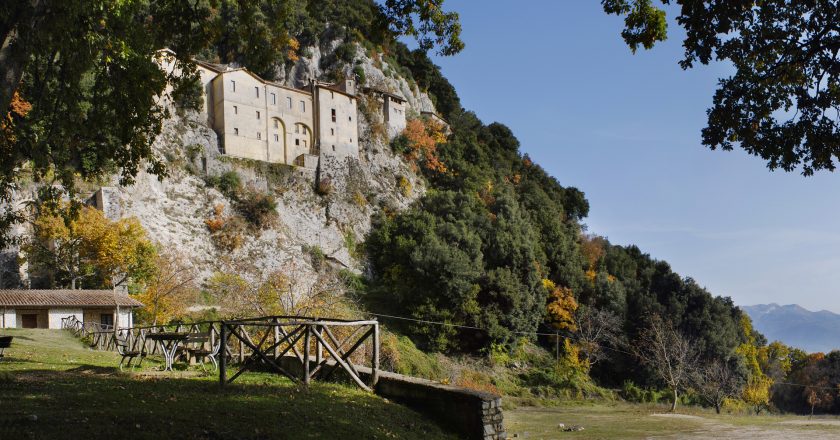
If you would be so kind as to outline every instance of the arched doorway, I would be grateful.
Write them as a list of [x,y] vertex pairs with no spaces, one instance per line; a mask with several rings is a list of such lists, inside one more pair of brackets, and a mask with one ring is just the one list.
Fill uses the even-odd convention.
[[289,163],[286,141],[286,132],[285,123],[279,118],[273,117],[269,128],[268,149],[268,162],[279,162],[287,164]]

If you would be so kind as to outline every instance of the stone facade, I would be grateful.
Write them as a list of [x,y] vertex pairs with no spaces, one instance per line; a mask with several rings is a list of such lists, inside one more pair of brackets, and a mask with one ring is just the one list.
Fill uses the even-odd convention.
[[[311,166],[322,152],[348,157],[358,157],[359,151],[357,100],[354,80],[347,80],[340,84],[331,84],[312,80],[306,89],[293,88],[271,81],[265,80],[243,68],[196,61],[203,95],[202,116],[219,137],[222,153],[235,157],[292,165]],[[167,50],[162,50],[158,62],[167,71],[174,69],[174,54]]]

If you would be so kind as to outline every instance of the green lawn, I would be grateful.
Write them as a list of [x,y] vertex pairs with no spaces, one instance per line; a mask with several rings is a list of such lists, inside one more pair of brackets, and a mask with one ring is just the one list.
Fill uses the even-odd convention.
[[[526,439],[655,439],[660,438],[677,439],[706,439],[710,438],[755,440],[796,439],[840,439],[840,418],[832,416],[816,417],[812,420],[805,416],[777,415],[716,414],[711,410],[694,407],[678,409],[678,414],[667,414],[669,406],[646,404],[631,404],[619,402],[605,403],[577,402],[566,402],[555,407],[521,407],[504,411],[508,435]],[[577,432],[564,432],[560,426],[561,422],[564,426],[581,425],[585,430]]]
[[456,438],[414,411],[353,387],[337,384],[315,383],[307,390],[280,376],[260,373],[247,373],[225,389],[220,390],[216,375],[205,374],[195,369],[164,374],[159,372],[159,359],[143,363],[143,371],[123,373],[116,369],[120,357],[114,353],[91,350],[66,331],[9,329],[1,332],[15,337],[12,347],[6,350],[7,357],[0,363],[0,438],[154,439],[175,438],[200,439],[307,439],[312,438],[403,439]]

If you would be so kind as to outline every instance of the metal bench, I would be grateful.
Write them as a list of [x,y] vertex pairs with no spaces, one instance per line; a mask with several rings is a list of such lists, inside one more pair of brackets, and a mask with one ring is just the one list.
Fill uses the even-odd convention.
[[[142,350],[137,350],[130,346],[128,341],[124,336],[117,335],[114,339],[118,354],[122,356],[119,366],[120,370],[123,371],[123,364],[126,359],[128,359],[127,366],[131,369],[131,364],[134,358],[140,357],[140,360],[136,366],[139,367],[142,363],[142,359],[147,354]],[[141,344],[142,348],[145,344]]]
[[206,344],[211,340],[209,334],[199,333],[190,334],[185,343],[185,351],[191,356],[195,358],[204,370],[205,368],[204,361],[209,358],[214,366],[214,371],[218,369],[216,357],[219,351],[221,344],[218,344],[214,347],[206,348]]
[[4,357],[4,351],[5,349],[10,347],[13,337],[11,336],[0,336],[0,360],[1,362]]

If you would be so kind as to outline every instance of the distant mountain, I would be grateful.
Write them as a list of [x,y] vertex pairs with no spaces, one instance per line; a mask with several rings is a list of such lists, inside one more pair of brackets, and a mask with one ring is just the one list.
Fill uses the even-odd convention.
[[794,304],[781,306],[774,303],[741,307],[753,321],[754,328],[766,336],[769,342],[777,340],[789,345],[803,349],[809,352],[827,352],[840,349],[840,315],[824,310],[814,312]]

